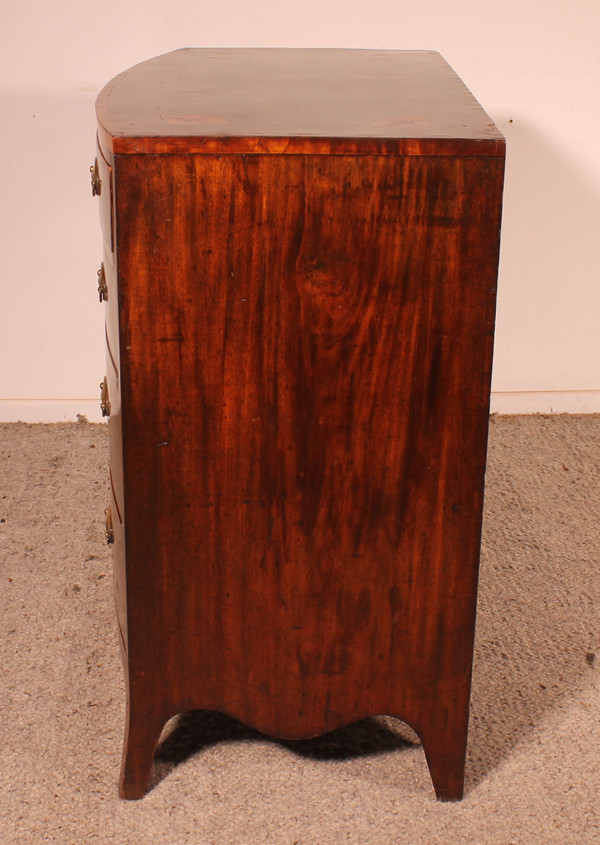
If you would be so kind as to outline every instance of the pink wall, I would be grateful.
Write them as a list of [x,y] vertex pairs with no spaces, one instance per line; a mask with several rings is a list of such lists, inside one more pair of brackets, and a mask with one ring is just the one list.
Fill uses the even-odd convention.
[[507,412],[600,411],[600,283],[600,158],[596,152],[600,125],[600,4],[595,0],[445,0],[375,0],[360,4],[354,0],[307,0],[291,3],[272,0],[172,0],[168,3],[106,0],[101,6],[79,0],[4,2],[0,51],[1,205],[0,420],[74,419],[77,412],[98,418],[97,386],[104,371],[102,313],[95,291],[101,244],[95,204],[89,190],[88,169],[94,155],[94,94],[116,73],[145,58],[182,46],[308,46],[436,49],[452,64],[508,138],[508,159],[494,381],[494,408]]

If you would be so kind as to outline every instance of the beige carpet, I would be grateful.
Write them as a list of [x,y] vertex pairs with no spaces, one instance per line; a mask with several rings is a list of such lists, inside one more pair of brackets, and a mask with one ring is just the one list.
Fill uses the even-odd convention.
[[595,843],[600,841],[600,538],[600,416],[492,418],[466,798],[459,804],[440,804],[435,801],[422,750],[409,730],[393,719],[369,720],[320,740],[297,744],[275,743],[218,714],[192,713],[169,725],[155,768],[152,791],[140,802],[121,802],[116,795],[124,718],[124,689],[113,609],[109,551],[104,543],[102,521],[107,496],[106,427],[84,424],[50,426],[0,425],[1,688],[0,843],[128,844],[169,843],[300,845],[418,843],[437,844]]

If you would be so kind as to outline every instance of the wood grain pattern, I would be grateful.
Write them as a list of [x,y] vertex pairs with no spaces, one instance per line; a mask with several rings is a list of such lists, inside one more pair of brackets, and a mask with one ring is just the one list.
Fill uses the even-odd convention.
[[479,139],[395,138],[367,139],[359,138],[322,138],[300,137],[282,138],[278,136],[266,137],[257,136],[247,137],[228,136],[223,138],[190,136],[112,137],[105,132],[101,134],[106,151],[113,149],[118,154],[265,154],[369,156],[373,155],[428,156],[485,156],[504,157],[505,143],[502,139],[488,140]]
[[386,155],[504,155],[504,140],[494,124],[456,74],[436,51],[413,51],[324,49],[248,49],[181,49],[142,63],[115,77],[102,91],[96,105],[101,143],[107,151],[118,154],[219,153]]
[[323,733],[367,715],[386,713],[405,719],[421,734],[438,797],[459,798],[463,783],[484,478],[503,165],[498,157],[293,155],[126,155],[115,155],[124,520],[125,528],[128,703],[129,711],[121,787],[124,797],[139,797],[145,790],[156,740],[167,717],[194,707],[225,711],[273,736],[301,738]]

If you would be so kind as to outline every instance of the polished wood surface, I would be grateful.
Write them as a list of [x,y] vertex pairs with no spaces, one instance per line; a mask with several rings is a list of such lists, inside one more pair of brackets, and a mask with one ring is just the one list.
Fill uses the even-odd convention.
[[124,154],[108,153],[114,181],[116,260],[110,266],[107,311],[109,389],[116,392],[110,423],[111,469],[116,510],[115,553],[116,590],[128,688],[128,720],[120,788],[123,797],[139,798],[146,789],[156,741],[168,717],[194,708],[222,710],[271,735],[290,739],[314,736],[369,715],[396,714],[421,735],[437,796],[458,799],[463,788],[485,464],[503,170],[497,144],[490,155],[358,155]]
[[102,141],[114,153],[257,153],[370,154],[503,155],[503,137],[463,83],[437,52],[423,51],[320,49],[248,49],[183,49],[148,60],[119,75],[105,87],[98,98],[97,109]]

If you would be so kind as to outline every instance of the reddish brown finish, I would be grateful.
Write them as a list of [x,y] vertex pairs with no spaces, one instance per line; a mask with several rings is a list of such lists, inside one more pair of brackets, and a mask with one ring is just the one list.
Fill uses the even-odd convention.
[[[413,138],[397,139],[391,138],[369,139],[306,138],[252,137],[197,138],[187,137],[148,138],[128,137],[112,139],[118,154],[169,154],[173,153],[200,154],[236,153],[241,154],[275,154],[354,155],[379,155],[494,156],[503,157],[505,145],[501,140],[487,141],[468,139],[417,139]],[[106,132],[98,132],[107,149],[111,149]]]
[[116,77],[103,90],[96,103],[102,144],[116,154],[216,153],[455,155],[504,156],[504,139],[485,112],[440,55],[431,51],[412,51],[293,49],[247,49],[183,49],[143,62]]
[[[121,783],[122,797],[140,797],[146,788],[156,742],[167,717],[194,708],[223,710],[274,737],[312,737],[371,714],[388,713],[408,721],[421,736],[438,798],[459,799],[463,788],[485,462],[503,168],[497,132],[489,156],[440,155],[243,154],[117,154],[112,160],[115,195],[117,263],[110,276],[107,322],[111,400],[111,471],[118,512],[115,549],[117,603],[126,656],[128,719]],[[421,74],[421,54],[407,54]]]

